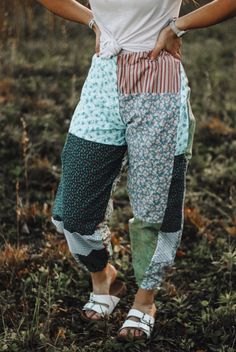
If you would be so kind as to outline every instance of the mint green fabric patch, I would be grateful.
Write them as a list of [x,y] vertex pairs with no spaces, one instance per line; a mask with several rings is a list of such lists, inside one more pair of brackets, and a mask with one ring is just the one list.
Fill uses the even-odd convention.
[[195,118],[192,112],[190,102],[190,92],[191,90],[188,83],[188,79],[181,63],[180,67],[181,83],[181,105],[179,123],[178,121],[177,137],[175,155],[185,154],[188,159],[190,159],[192,154],[192,147],[195,128]]
[[119,104],[117,84],[117,57],[115,57],[108,59],[97,57],[95,53],[92,58],[92,62],[86,79],[83,85],[80,98],[71,120],[69,132],[80,138],[104,144],[113,145],[125,145],[125,129],[126,127],[121,118],[119,110]]
[[130,239],[132,254],[132,262],[134,270],[136,281],[139,286],[142,281],[144,275],[146,271],[149,266],[157,246],[158,231],[160,230],[161,224],[155,223],[150,223],[134,218],[129,220],[129,231]]
[[191,108],[190,99],[188,99],[187,106],[188,110],[189,122],[189,133],[187,147],[185,153],[186,159],[189,160],[191,159],[192,155],[193,142],[195,133],[196,125],[196,120]]

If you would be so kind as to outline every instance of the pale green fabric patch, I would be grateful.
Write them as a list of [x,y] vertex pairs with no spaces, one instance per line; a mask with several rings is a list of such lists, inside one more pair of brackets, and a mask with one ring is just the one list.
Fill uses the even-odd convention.
[[188,160],[191,159],[192,153],[192,148],[196,121],[191,108],[190,100],[190,96],[191,88],[190,90],[188,79],[183,66],[180,64],[181,86],[181,104],[179,122],[178,121],[177,137],[175,151],[175,155],[179,155],[184,154]]
[[195,133],[196,125],[196,120],[194,115],[193,114],[190,102],[190,100],[188,100],[188,106],[187,104],[188,109],[189,123],[189,134],[187,147],[185,153],[186,159],[189,160],[191,159],[192,155],[193,142]]
[[136,281],[139,286],[142,281],[144,274],[149,266],[155,251],[157,245],[158,233],[162,224],[154,223],[150,223],[134,218],[129,221],[129,230],[132,254],[132,262],[134,270]]

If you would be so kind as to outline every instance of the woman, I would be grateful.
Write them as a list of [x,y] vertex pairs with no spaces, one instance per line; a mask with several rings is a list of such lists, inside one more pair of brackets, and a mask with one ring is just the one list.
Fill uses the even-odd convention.
[[178,17],[182,0],[135,0],[109,1],[109,6],[106,0],[90,0],[91,10],[73,0],[39,0],[39,2],[58,15],[73,21],[90,26],[96,34],[96,53],[92,58],[91,66],[83,86],[79,102],[72,117],[66,141],[61,155],[62,165],[61,177],[52,213],[52,221],[56,226],[58,231],[64,233],[73,257],[91,273],[93,288],[89,301],[83,308],[82,318],[90,321],[102,319],[111,314],[125,291],[124,283],[117,279],[117,270],[108,261],[112,253],[109,228],[106,223],[111,213],[111,196],[121,173],[128,162],[128,191],[134,216],[129,222],[129,230],[132,254],[132,262],[138,289],[132,306],[124,323],[119,330],[118,335],[120,339],[130,334],[135,338],[149,338],[153,328],[157,309],[154,302],[155,292],[160,286],[166,269],[172,266],[181,238],[183,226],[183,210],[187,167],[192,154],[192,146],[195,128],[195,119],[192,113],[189,98],[190,92],[186,75],[180,60],[180,53],[175,57],[164,50],[152,61],[150,55],[160,32],[167,22],[173,27],[174,22],[173,18]]

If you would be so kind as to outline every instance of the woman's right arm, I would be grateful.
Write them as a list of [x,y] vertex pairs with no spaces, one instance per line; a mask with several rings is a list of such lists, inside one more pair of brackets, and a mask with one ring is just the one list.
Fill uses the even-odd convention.
[[37,0],[38,2],[44,6],[50,11],[59,16],[71,21],[76,22],[83,24],[88,25],[89,21],[93,18],[92,11],[85,6],[81,4],[74,0]]
[[[50,11],[59,16],[71,21],[80,23],[81,24],[88,25],[89,22],[93,17],[92,11],[85,6],[81,4],[74,0],[37,0],[38,2],[44,6]],[[100,48],[100,30],[97,24],[95,23],[92,27],[96,35],[96,38],[95,51],[98,55],[99,54]]]

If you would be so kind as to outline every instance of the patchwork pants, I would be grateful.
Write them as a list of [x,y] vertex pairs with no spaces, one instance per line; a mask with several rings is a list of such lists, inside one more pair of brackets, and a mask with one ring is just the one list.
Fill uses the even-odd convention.
[[112,211],[112,193],[125,166],[127,167],[127,188],[134,217],[129,222],[129,228],[133,265],[136,281],[139,287],[146,289],[157,289],[161,284],[165,270],[173,264],[177,249],[180,243],[183,227],[183,215],[187,167],[192,155],[192,146],[195,128],[195,121],[190,104],[190,90],[184,69],[180,61],[164,51],[154,61],[150,61],[148,50],[139,52],[122,52],[110,58],[105,58],[93,55],[91,65],[82,89],[80,100],[73,114],[65,143],[61,154],[62,172],[52,212],[52,221],[59,232],[64,233],[70,250],[75,259],[91,272],[101,271],[106,265],[112,253],[111,236],[108,225],[108,221]]

